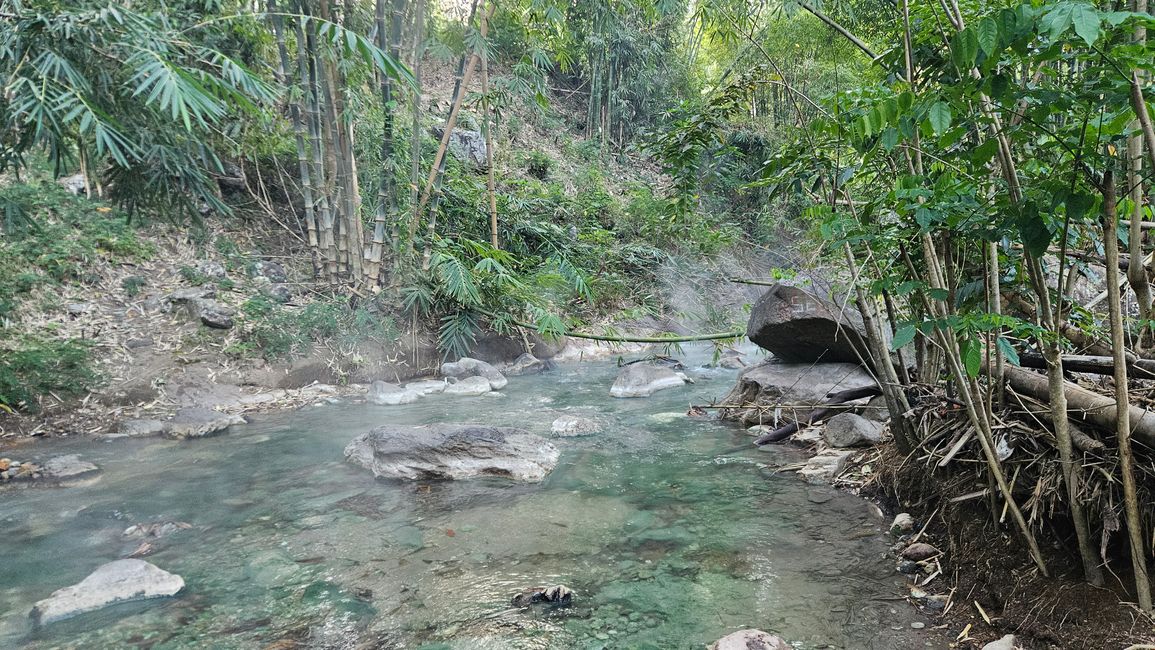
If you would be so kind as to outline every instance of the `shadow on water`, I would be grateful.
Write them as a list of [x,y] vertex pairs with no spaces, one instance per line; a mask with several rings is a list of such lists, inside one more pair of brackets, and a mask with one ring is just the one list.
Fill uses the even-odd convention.
[[[683,417],[689,401],[709,401],[727,392],[735,373],[710,373],[695,385],[636,400],[612,400],[607,391],[617,369],[610,361],[561,367],[549,375],[512,378],[502,396],[467,398],[432,396],[403,407],[332,405],[265,417],[217,438],[182,443],[159,441],[75,441],[43,448],[43,453],[81,453],[104,468],[100,481],[80,488],[4,491],[0,518],[4,579],[0,586],[0,647],[56,648],[251,648],[281,642],[281,647],[345,648],[362,643],[388,648],[698,648],[735,629],[754,626],[778,633],[808,648],[911,648],[908,625],[916,613],[892,599],[903,587],[886,556],[883,524],[857,499],[771,472],[799,456],[790,449],[722,454],[747,440],[739,431]],[[604,425],[600,434],[555,440],[562,453],[558,467],[539,485],[517,485],[499,480],[410,483],[379,481],[342,461],[343,447],[354,436],[380,423],[475,422],[517,426],[548,435],[551,421],[563,413],[595,417]],[[148,561],[185,577],[187,591],[168,601],[123,605],[31,632],[26,615],[35,601],[78,581],[101,564],[138,551],[142,540],[123,535],[128,526],[181,522],[150,542]],[[573,607],[512,609],[509,598],[525,589],[561,582],[577,592]]]

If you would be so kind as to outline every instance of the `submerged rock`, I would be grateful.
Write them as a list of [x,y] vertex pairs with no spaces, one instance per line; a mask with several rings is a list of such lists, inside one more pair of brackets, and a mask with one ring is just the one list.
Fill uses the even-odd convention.
[[508,381],[504,375],[489,363],[468,357],[463,357],[457,361],[444,363],[441,367],[441,374],[446,377],[461,379],[473,377],[482,377],[486,379],[493,390],[499,390],[505,387]]
[[382,381],[374,381],[370,386],[367,397],[368,401],[377,405],[399,405],[412,403],[418,400],[422,393],[402,388],[396,385]]
[[551,429],[552,433],[556,435],[565,437],[586,435],[598,432],[600,428],[597,422],[589,418],[570,415],[564,415],[554,420],[552,424]]
[[668,367],[660,366],[647,363],[633,363],[622,368],[610,389],[611,396],[618,398],[624,398],[647,397],[658,391],[682,386],[687,383],[686,376]]
[[840,413],[827,420],[824,432],[824,438],[831,447],[844,448],[873,445],[881,442],[884,427],[881,423],[869,420],[859,415],[852,413]]
[[376,477],[411,479],[458,479],[479,476],[495,476],[530,482],[540,481],[557,463],[559,451],[545,439],[520,429],[469,424],[434,424],[421,426],[389,425],[377,428],[354,439],[345,449],[345,457],[349,462],[372,471]]
[[789,363],[838,362],[857,363],[869,357],[864,328],[857,310],[849,306],[845,309],[800,288],[778,283],[770,288],[753,306],[747,327],[747,335],[755,344],[771,352],[779,359]]
[[43,477],[49,480],[63,482],[68,482],[91,478],[100,473],[100,469],[94,464],[82,459],[79,454],[70,454],[51,458],[43,463],[41,470]]
[[180,576],[165,571],[145,561],[134,559],[123,559],[103,565],[79,583],[56,591],[49,597],[36,603],[30,614],[35,626],[41,626],[120,602],[172,596],[184,589],[184,581]]
[[222,432],[232,425],[245,424],[245,419],[239,415],[232,415],[201,407],[188,407],[178,410],[171,420],[165,423],[165,435],[170,438],[181,439],[207,436]]
[[779,637],[756,629],[746,629],[728,635],[709,646],[709,650],[792,650],[791,646]]
[[448,395],[473,396],[483,395],[492,391],[492,383],[484,377],[475,376],[463,379],[455,383],[450,384],[444,389],[444,393]]
[[547,588],[539,587],[528,590],[517,595],[511,600],[511,605],[515,607],[526,607],[538,603],[549,603],[564,606],[571,605],[575,593],[564,585],[556,585]]

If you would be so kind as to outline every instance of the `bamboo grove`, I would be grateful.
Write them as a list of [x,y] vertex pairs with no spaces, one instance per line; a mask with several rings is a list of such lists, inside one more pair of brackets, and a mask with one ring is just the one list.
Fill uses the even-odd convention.
[[[895,8],[897,29],[872,60],[878,83],[849,83],[823,104],[823,115],[768,165],[763,182],[778,191],[805,195],[830,247],[849,271],[848,292],[866,321],[874,367],[884,388],[898,448],[913,458],[941,444],[919,405],[943,385],[966,426],[940,468],[966,443],[978,440],[994,520],[1006,515],[1040,573],[1051,572],[1037,539],[1048,507],[1069,524],[1086,581],[1103,585],[1109,548],[1127,549],[1136,600],[1145,611],[1152,607],[1148,566],[1151,555],[1151,412],[1129,403],[1137,363],[1152,356],[1151,252],[1143,228],[1151,217],[1149,198],[1155,149],[1149,109],[1154,52],[1145,35],[1154,22],[1142,0],[1123,7],[1119,3],[1059,2],[1006,3],[905,0]],[[1041,471],[1033,493],[1007,461],[1011,417],[1025,412],[1039,439],[1053,454],[1057,489],[1048,493]],[[1109,399],[1076,385],[1068,376],[1078,353],[1099,355],[1112,378]],[[1079,290],[1089,279],[1103,281],[1107,291],[1091,300]],[[1020,369],[1030,356],[1047,376]],[[795,102],[812,102],[796,90]]]

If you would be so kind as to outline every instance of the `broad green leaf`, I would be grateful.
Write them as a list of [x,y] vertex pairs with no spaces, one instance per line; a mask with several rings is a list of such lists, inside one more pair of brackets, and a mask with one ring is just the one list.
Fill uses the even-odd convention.
[[1052,240],[1052,233],[1042,217],[1037,211],[1030,210],[1023,213],[1019,218],[1017,224],[1024,248],[1032,255],[1039,257],[1045,253]]
[[956,33],[951,42],[951,54],[953,63],[962,71],[969,71],[974,65],[979,49],[978,37],[974,29],[968,27]]
[[888,127],[881,135],[880,141],[885,151],[892,151],[897,145],[899,138],[898,131],[893,127]]
[[1071,9],[1071,18],[1076,34],[1082,38],[1086,42],[1088,46],[1093,46],[1098,39],[1101,33],[1101,19],[1098,11],[1091,6],[1084,4],[1076,4]]
[[950,107],[944,102],[939,101],[931,106],[928,115],[931,127],[936,135],[940,135],[945,132],[951,126],[952,117]]
[[910,324],[905,324],[896,331],[891,342],[891,350],[897,350],[907,345],[913,341],[917,331],[914,325]]
[[1017,366],[1021,365],[1020,359],[1017,351],[1005,337],[997,337],[997,347],[1002,353],[1004,358],[1013,365]]
[[983,52],[989,57],[995,53],[998,47],[999,39],[999,32],[998,23],[990,17],[984,17],[975,27],[979,46]]
[[964,340],[961,346],[965,368],[968,377],[973,378],[977,377],[981,369],[982,359],[982,347],[977,340],[968,338]]

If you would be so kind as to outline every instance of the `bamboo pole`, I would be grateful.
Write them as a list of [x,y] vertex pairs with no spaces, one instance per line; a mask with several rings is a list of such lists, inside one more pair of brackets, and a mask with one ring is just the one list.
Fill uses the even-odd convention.
[[1134,469],[1134,458],[1131,443],[1131,428],[1128,383],[1128,370],[1125,353],[1125,341],[1118,274],[1117,203],[1113,174],[1109,168],[1104,172],[1101,185],[1103,196],[1103,241],[1107,262],[1107,284],[1109,292],[1109,313],[1115,366],[1114,373],[1116,412],[1116,429],[1126,519],[1137,598],[1140,608],[1149,613],[1152,609],[1152,596],[1148,574],[1142,521],[1140,517]]
[[[488,64],[488,43],[484,43],[481,61],[481,81],[483,125],[486,143],[487,185],[489,203],[490,231],[491,245],[495,248],[499,248],[498,229],[498,219],[495,188],[494,151],[494,144],[490,111]],[[488,27],[488,16],[483,12],[482,19],[482,33],[486,34]],[[496,0],[491,0],[492,6],[496,10]]]

